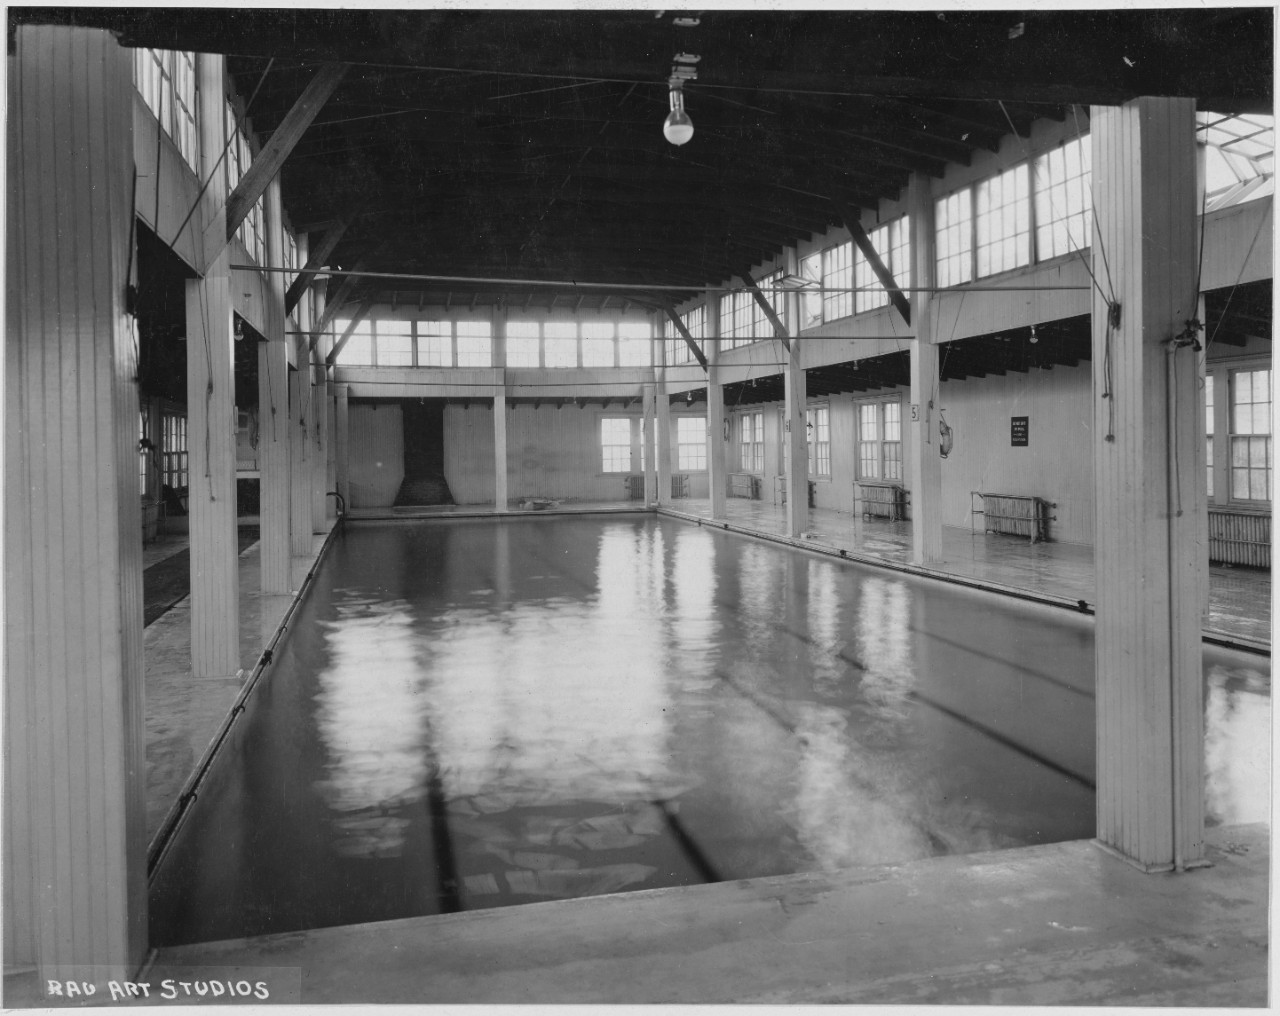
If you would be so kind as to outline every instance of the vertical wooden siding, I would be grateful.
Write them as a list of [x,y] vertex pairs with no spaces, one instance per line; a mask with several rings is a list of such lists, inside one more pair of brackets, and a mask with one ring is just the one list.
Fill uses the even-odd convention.
[[[1094,542],[1094,513],[1091,393],[1091,366],[1087,364],[948,382],[941,387],[941,406],[954,433],[954,448],[943,464],[943,525],[968,528],[970,524],[970,490],[1034,494],[1057,503],[1050,529],[1054,541],[1087,544]],[[1029,417],[1029,446],[1011,447],[1010,419],[1013,415]]]
[[349,403],[348,408],[348,483],[351,497],[350,508],[388,507],[393,504],[404,476],[402,413],[398,404]]
[[141,566],[134,338],[124,311],[132,178],[131,59],[107,32],[21,26],[10,59],[6,340],[5,964],[41,964],[41,977],[67,975],[69,965],[100,964],[115,978],[134,974],[146,948],[145,834]]

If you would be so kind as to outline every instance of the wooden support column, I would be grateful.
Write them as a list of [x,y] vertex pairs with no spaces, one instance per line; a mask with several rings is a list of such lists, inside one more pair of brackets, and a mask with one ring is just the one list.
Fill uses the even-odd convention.
[[336,489],[341,496],[344,510],[350,508],[349,469],[349,389],[348,385],[337,385],[335,405],[335,471]]
[[719,312],[714,300],[709,294],[706,309],[709,357],[707,367],[707,465],[711,518],[724,520],[727,512],[726,435],[727,421],[724,408],[724,390],[720,380],[720,367]]
[[315,370],[315,378],[311,391],[311,413],[308,423],[312,470],[311,483],[312,533],[324,533],[327,529],[327,519],[328,463],[328,429],[329,411],[327,394],[328,384],[324,377],[325,368],[319,365]]
[[[784,396],[783,441],[787,450],[785,478],[787,535],[800,537],[808,528],[808,454],[806,425],[807,387],[802,355],[803,343],[799,334],[799,294],[789,291],[786,296],[787,327],[792,336],[784,374]],[[793,248],[786,251],[787,274],[797,274],[796,254]]]
[[[308,291],[299,302],[299,331],[304,334],[297,336],[295,360],[296,368],[290,375],[291,548],[292,556],[308,555],[311,547],[311,517],[310,472],[306,429],[307,411],[310,395],[310,345],[307,336],[312,327],[314,306],[313,291]],[[299,259],[304,256],[307,238],[299,235]]]
[[656,465],[657,451],[655,445],[655,405],[656,399],[655,384],[646,382],[642,388],[642,460],[644,464],[644,504],[648,507],[656,503],[657,483]]
[[[912,564],[931,567],[942,562],[942,459],[940,451],[940,379],[936,327],[936,302],[934,294],[920,289],[914,297],[914,327],[916,339],[910,349],[910,403],[904,424],[906,429],[911,502]],[[935,274],[934,206],[930,177],[917,171],[910,179],[908,190],[912,256],[914,260],[914,278],[919,287],[933,287]]]
[[[290,546],[290,505],[288,365],[283,273],[269,273],[271,304],[267,309],[267,340],[258,346],[258,399],[261,587],[264,594],[285,594],[291,591]],[[270,265],[283,264],[283,220],[278,176],[268,186],[265,203],[267,260]]]
[[325,426],[326,444],[325,515],[326,523],[334,521],[337,515],[337,499],[328,495],[336,489],[336,384],[331,380],[327,380],[324,385]]
[[132,54],[105,31],[47,26],[18,26],[10,37],[7,156],[5,403],[4,878],[4,955],[6,968],[36,967],[40,980],[79,977],[92,965],[94,979],[133,978],[147,950],[146,832],[142,585],[135,335],[125,307],[132,216],[133,116]]
[[1194,348],[1179,339],[1197,313],[1198,209],[1194,103],[1191,99],[1141,98],[1117,107],[1091,108],[1094,201],[1093,272],[1107,296],[1093,295],[1094,450],[1097,530],[1096,549],[1097,842],[1149,871],[1201,864],[1204,856],[1203,755],[1203,690],[1199,572],[1207,525],[1197,369]]
[[186,280],[187,374],[192,667],[195,678],[234,676],[239,670],[239,595],[233,347],[233,311],[230,286],[230,249],[225,242],[225,179],[218,161],[223,148],[224,56],[198,53],[196,61],[202,175],[209,181],[195,220],[200,222],[206,255],[204,278]]
[[[669,504],[672,498],[671,473],[671,455],[672,429],[669,394],[666,388],[665,343],[659,339],[654,346],[655,375],[658,379],[655,386],[655,462],[657,489],[655,501],[659,505]],[[655,319],[655,334],[660,336],[662,332]]]
[[493,402],[494,454],[495,510],[506,512],[508,505],[507,436],[507,418],[505,389],[495,391]]

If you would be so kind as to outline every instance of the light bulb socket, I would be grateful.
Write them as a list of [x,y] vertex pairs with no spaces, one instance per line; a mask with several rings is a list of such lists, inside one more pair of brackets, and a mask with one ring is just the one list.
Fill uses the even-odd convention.
[[674,86],[669,91],[670,111],[663,124],[663,134],[667,141],[674,145],[680,146],[688,142],[692,137],[694,132],[693,123],[684,108],[683,89]]

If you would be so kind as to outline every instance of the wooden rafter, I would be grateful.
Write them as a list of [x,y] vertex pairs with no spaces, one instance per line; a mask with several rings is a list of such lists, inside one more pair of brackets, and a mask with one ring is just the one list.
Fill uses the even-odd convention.
[[346,74],[347,65],[343,63],[325,63],[320,68],[276,129],[228,198],[226,205],[226,225],[228,242],[232,238],[253,207],[265,192],[269,183],[279,172],[285,161],[310,124]]
[[326,368],[333,365],[357,327],[369,312],[373,305],[373,300],[369,299],[363,302],[358,308],[343,333],[335,343],[333,348],[326,357]]
[[898,311],[906,324],[910,325],[911,321],[910,303],[897,284],[892,274],[884,264],[858,218],[847,209],[840,202],[833,200],[833,209],[849,231],[854,242],[867,260],[877,278],[885,289],[892,304]]
[[708,362],[704,353],[683,322],[671,307],[664,307],[665,312],[685,342],[691,352],[704,371],[708,371]]

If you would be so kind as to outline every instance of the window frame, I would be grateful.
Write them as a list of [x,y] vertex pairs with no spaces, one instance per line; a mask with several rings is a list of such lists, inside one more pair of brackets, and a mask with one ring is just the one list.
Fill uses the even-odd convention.
[[[810,403],[806,406],[806,426],[808,473],[808,480],[830,480],[832,476],[832,452],[830,428],[830,403],[826,401]],[[822,437],[824,429],[826,436],[824,441]],[[825,459],[825,471],[822,469]]]
[[[899,393],[893,395],[854,399],[854,466],[855,480],[863,482],[905,483],[905,462],[903,434],[903,395]],[[870,439],[864,436],[864,413],[865,409],[874,409],[876,435]],[[890,405],[897,408],[896,424],[898,435],[896,441],[888,438],[889,424],[887,409]],[[897,455],[892,461],[896,464],[898,476],[889,476],[886,466],[890,460],[886,455],[886,448],[896,445]],[[867,457],[864,453],[864,447],[874,445],[875,475],[870,474],[866,467]]]
[[[707,471],[707,433],[708,419],[707,415],[683,414],[675,417],[676,425],[677,471],[683,473],[699,473]],[[686,448],[693,464],[689,464],[690,460],[686,458]],[[693,431],[696,426],[696,431],[686,436],[686,432]]]

